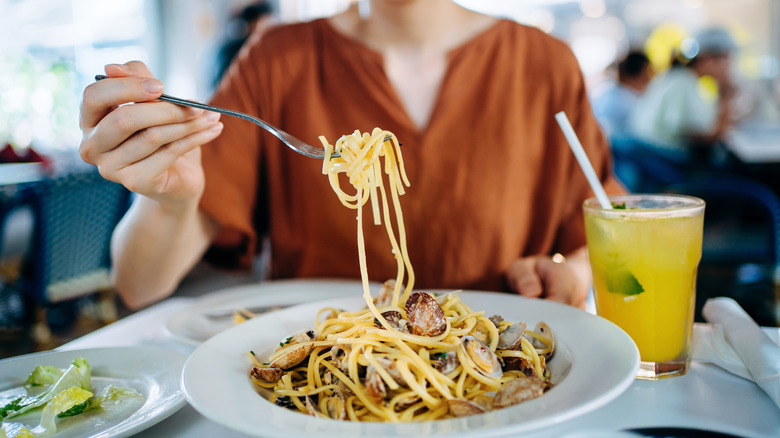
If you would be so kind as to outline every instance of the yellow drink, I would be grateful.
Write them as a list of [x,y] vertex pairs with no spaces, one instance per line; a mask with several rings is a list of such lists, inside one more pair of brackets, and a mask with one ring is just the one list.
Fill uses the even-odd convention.
[[695,301],[695,289],[697,268],[701,257],[704,202],[696,198],[668,195],[627,195],[609,198],[615,204],[626,204],[626,209],[602,210],[596,200],[585,201],[585,224],[598,314],[619,326],[635,341],[640,352],[642,364],[639,377],[657,378],[667,375],[684,373],[689,361],[690,341]]

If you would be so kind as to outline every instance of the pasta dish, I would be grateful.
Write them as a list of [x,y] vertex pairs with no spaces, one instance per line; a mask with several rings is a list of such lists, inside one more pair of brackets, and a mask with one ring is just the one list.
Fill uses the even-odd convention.
[[[548,325],[540,321],[531,331],[526,323],[505,321],[500,315],[487,316],[463,303],[457,291],[438,296],[421,291],[413,291],[414,273],[406,250],[406,238],[399,199],[409,185],[405,172],[399,143],[392,133],[376,128],[371,134],[357,131],[342,137],[333,145],[320,138],[325,148],[323,171],[342,204],[356,211],[359,262],[366,307],[356,312],[326,307],[318,313],[312,330],[298,332],[280,341],[278,348],[263,362],[251,351],[249,356],[253,362],[250,377],[254,385],[269,391],[275,404],[320,417],[343,420],[400,422],[433,420],[471,415],[511,406],[542,395],[551,385],[546,363],[554,352],[554,341]],[[376,296],[372,296],[369,285],[363,236],[363,206],[370,202],[374,225],[384,224],[397,265],[397,276],[383,284]],[[348,180],[355,193],[342,191],[341,180]]]

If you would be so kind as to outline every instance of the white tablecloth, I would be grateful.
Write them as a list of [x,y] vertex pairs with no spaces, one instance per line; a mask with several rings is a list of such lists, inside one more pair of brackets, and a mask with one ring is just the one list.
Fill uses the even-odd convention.
[[[731,374],[713,365],[694,362],[686,375],[657,381],[636,381],[619,397],[601,408],[553,427],[523,435],[524,437],[581,436],[583,432],[602,433],[640,427],[676,427],[699,428],[748,437],[780,437],[780,412],[768,396],[753,383]],[[62,346],[58,350],[67,350],[129,345],[142,345],[168,348],[188,354],[194,351],[194,347],[183,344],[166,335],[164,327],[168,317],[192,304],[195,299],[187,297],[173,297]],[[207,419],[187,404],[183,409],[142,433],[143,437],[241,437],[245,435],[226,428]],[[778,329],[771,329],[770,336],[777,340]]]

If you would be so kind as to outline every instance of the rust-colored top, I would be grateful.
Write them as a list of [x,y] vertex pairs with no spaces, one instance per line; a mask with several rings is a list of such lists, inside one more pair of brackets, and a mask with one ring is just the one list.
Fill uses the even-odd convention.
[[[214,104],[255,115],[313,145],[319,145],[318,135],[323,135],[332,143],[357,129],[365,132],[377,127],[394,132],[401,143],[404,161],[411,186],[401,200],[411,262],[416,272],[416,287],[507,290],[504,273],[513,260],[524,255],[572,251],[586,244],[581,202],[593,195],[553,116],[565,110],[608,193],[623,191],[612,175],[608,146],[589,108],[584,81],[574,56],[564,43],[538,30],[503,20],[449,53],[449,64],[428,125],[422,132],[411,122],[384,71],[380,54],[337,31],[325,20],[282,26],[249,43],[223,81],[213,99]],[[219,138],[202,148],[207,185],[200,207],[224,227],[215,245],[230,248],[221,258],[232,251],[239,266],[249,267],[256,250],[258,237],[269,234],[272,248],[272,278],[307,277],[360,277],[356,235],[356,212],[343,206],[333,192],[318,160],[301,156],[249,122],[223,116],[224,130]],[[376,282],[395,277],[397,269],[384,227],[366,220],[364,227],[369,277]]]

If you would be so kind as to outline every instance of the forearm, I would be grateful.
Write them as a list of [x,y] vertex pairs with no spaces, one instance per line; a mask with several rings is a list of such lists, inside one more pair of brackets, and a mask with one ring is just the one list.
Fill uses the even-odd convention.
[[217,227],[204,214],[199,212],[197,202],[174,206],[164,205],[141,195],[133,204],[114,232],[112,239],[112,273],[115,286],[120,296],[127,306],[134,309],[142,307],[169,296],[175,289],[181,280],[200,259],[216,233]]

